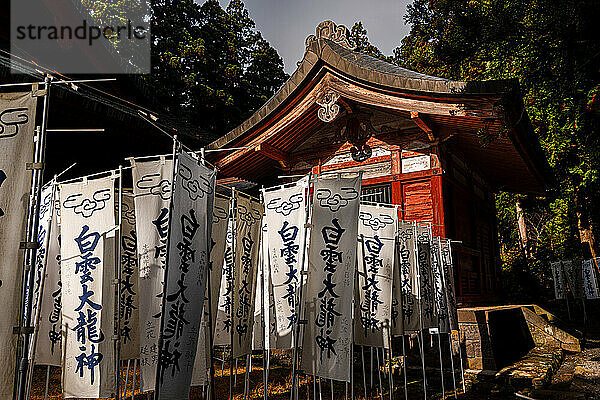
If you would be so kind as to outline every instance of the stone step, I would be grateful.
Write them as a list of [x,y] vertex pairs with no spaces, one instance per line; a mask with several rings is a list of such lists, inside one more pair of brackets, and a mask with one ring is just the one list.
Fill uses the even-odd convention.
[[530,332],[537,346],[542,345],[555,341],[565,350],[573,352],[577,352],[581,351],[580,341],[578,337],[566,331],[564,327],[559,327],[559,320],[554,316],[540,307],[535,305],[523,306],[521,309],[529,327]]
[[572,391],[573,390],[565,391],[560,390],[540,389],[533,389],[529,395],[529,397],[536,399],[553,400],[585,400],[586,398],[585,393]]
[[500,370],[496,375],[496,379],[504,384],[508,384],[515,388],[524,388],[531,387],[540,389],[548,385],[551,381],[553,375],[559,368],[564,357],[564,351],[561,347],[554,345],[537,346],[529,352],[524,358],[511,365]]

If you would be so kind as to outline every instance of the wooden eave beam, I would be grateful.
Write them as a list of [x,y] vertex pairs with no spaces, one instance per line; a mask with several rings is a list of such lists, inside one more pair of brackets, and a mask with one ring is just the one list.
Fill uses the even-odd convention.
[[424,115],[414,111],[411,111],[410,114],[411,118],[416,124],[422,130],[426,133],[430,142],[435,142],[437,139],[433,129],[433,124],[425,119]]
[[287,169],[290,168],[291,162],[291,156],[287,153],[267,143],[261,143],[254,148],[254,152],[259,152],[265,156],[276,161],[280,164],[283,169]]

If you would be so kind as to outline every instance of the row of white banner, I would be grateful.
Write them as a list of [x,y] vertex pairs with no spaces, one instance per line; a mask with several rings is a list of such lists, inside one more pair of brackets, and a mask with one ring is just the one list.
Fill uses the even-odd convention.
[[573,260],[563,260],[550,263],[553,276],[555,295],[555,299],[565,299],[567,295],[567,286],[570,290],[574,298],[599,299],[600,295],[597,272],[600,258],[584,260],[580,263]]
[[[449,240],[431,237],[431,227],[398,221],[395,207],[360,204],[361,177],[321,176],[310,191],[308,181],[263,191],[264,202],[235,191],[232,199],[215,195],[215,171],[197,160],[193,154],[179,153],[175,172],[171,159],[132,160],[133,190],[119,194],[115,187],[119,174],[45,187],[41,198],[37,256],[32,301],[35,328],[30,353],[36,364],[63,366],[63,391],[66,398],[97,398],[110,396],[115,387],[115,340],[121,335],[121,359],[140,359],[143,392],[154,390],[158,381],[161,399],[188,398],[189,386],[207,382],[208,323],[213,320],[214,345],[232,345],[235,358],[249,353],[254,348],[302,348],[302,370],[317,376],[348,381],[351,343],[388,347],[390,337],[436,326],[443,332],[457,328]],[[18,250],[25,234],[31,171],[25,164],[33,160],[36,99],[31,93],[0,94],[0,299],[6,310],[0,319],[0,360],[5,367],[0,375],[0,399],[12,397],[17,335],[12,328],[19,325],[23,252]],[[204,306],[208,280],[210,284],[210,311]]]
[[[209,278],[214,345],[233,345],[233,357],[245,356],[253,349],[282,349],[295,347],[302,280],[304,324],[299,345],[302,349],[301,369],[310,374],[348,382],[352,343],[388,348],[390,337],[433,327],[444,333],[457,328],[450,240],[432,237],[430,226],[398,221],[397,207],[360,203],[360,177],[324,177],[314,180],[312,207],[307,207],[309,180],[263,191],[264,202],[235,191],[233,199],[214,194],[215,172],[187,153],[179,153],[174,189],[172,189],[173,162],[163,156],[151,161],[132,160],[133,192],[124,191],[122,199],[121,276],[119,291],[121,359],[140,359],[141,391],[154,391],[158,376],[160,398],[187,398],[190,386],[207,383],[208,345],[208,303],[204,309],[204,295]],[[114,390],[114,354],[112,341],[115,322],[114,288],[116,239],[119,220],[116,216],[115,176],[45,188],[40,223],[40,242],[34,308],[38,325],[35,364],[63,366],[64,397],[108,397]],[[160,359],[159,339],[162,333],[163,345]]]

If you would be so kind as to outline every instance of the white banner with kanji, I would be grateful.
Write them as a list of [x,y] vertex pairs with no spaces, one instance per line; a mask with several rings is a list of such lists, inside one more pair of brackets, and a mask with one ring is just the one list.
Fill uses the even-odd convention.
[[231,326],[233,282],[234,261],[233,254],[233,222],[230,217],[227,224],[227,230],[225,244],[224,261],[223,259],[222,275],[220,279],[219,294],[217,301],[217,308],[216,317],[214,321],[215,327],[213,341],[215,346],[231,345]]
[[252,349],[252,335],[254,323],[254,305],[258,266],[258,259],[261,237],[261,232],[264,209],[262,202],[239,193],[235,191],[235,225],[234,246],[235,250],[234,269],[234,282],[232,295],[233,311],[232,319],[233,339],[232,345],[234,358],[249,354]]
[[358,292],[355,301],[356,312],[354,320],[355,328],[355,344],[378,347],[389,347],[388,337],[391,320],[393,268],[395,259],[395,246],[397,222],[397,211],[395,207],[361,204],[360,208],[358,232],[359,236],[358,246],[357,287]]
[[210,271],[210,288],[212,319],[214,333],[215,329],[215,325],[217,318],[217,312],[219,305],[219,296],[223,272],[224,258],[227,241],[228,224],[231,207],[231,199],[220,195],[216,194],[214,198],[211,237],[211,245],[209,269]]
[[449,318],[445,284],[443,272],[443,263],[441,257],[441,239],[438,237],[431,239],[431,268],[433,280],[433,286],[435,306],[439,331],[441,333],[448,333],[450,329],[449,326]]
[[420,326],[418,296],[419,291],[418,284],[417,237],[415,224],[410,222],[400,222],[398,230],[398,245],[399,277],[401,296],[401,312],[400,321],[393,330],[394,335],[401,335],[407,332],[414,332],[420,330]]
[[420,310],[422,323],[420,329],[436,328],[438,326],[437,315],[437,311],[435,306],[434,281],[432,270],[431,245],[432,237],[431,226],[423,224],[417,224],[416,233],[417,231],[417,243],[418,257],[417,255],[420,286],[418,296],[420,300]]
[[597,280],[595,272],[599,262],[600,258],[583,260],[582,269],[583,281],[586,297],[588,299],[596,299],[600,297],[600,294],[598,288]]
[[563,269],[566,279],[568,285],[574,298],[584,298],[585,294],[584,293],[583,280],[581,266],[579,262],[571,260],[563,260],[562,263]]
[[158,400],[177,400],[189,398],[189,394],[197,349],[204,303],[208,269],[210,242],[209,226],[212,216],[212,199],[214,195],[216,172],[188,153],[180,152],[177,157],[176,175],[173,190],[170,224],[169,223],[168,245],[163,312],[161,316],[161,336],[163,340],[160,350],[158,369]]
[[171,194],[171,183],[173,171],[173,161],[161,156],[156,160],[150,161],[141,161],[131,160],[133,177],[133,186],[135,209],[138,259],[139,277],[138,283],[139,309],[140,359],[141,387],[142,392],[154,390],[156,379],[156,370],[158,363],[158,342],[164,270],[166,259],[166,251],[169,221],[169,210]]
[[555,295],[555,299],[566,299],[566,289],[567,291],[564,273],[562,263],[560,260],[555,262],[551,262],[550,265],[552,272],[554,285]]
[[13,328],[18,325],[18,319],[21,295],[20,288],[24,251],[20,249],[20,242],[26,240],[25,230],[29,196],[31,185],[31,170],[26,169],[26,164],[33,162],[34,142],[33,138],[35,123],[37,98],[29,91],[19,93],[0,93],[0,265],[0,302],[4,310],[0,319],[0,364],[2,368],[0,375],[0,398],[5,399],[12,398],[13,390],[17,337],[13,332]]
[[114,186],[116,177],[105,178],[61,185],[60,190],[61,212],[61,263],[63,358],[63,393],[65,398],[95,398],[110,397],[115,389],[113,333],[114,335],[114,287],[112,283],[115,276],[115,252],[116,239]]
[[440,253],[443,276],[443,280],[445,288],[447,309],[448,313],[449,327],[452,330],[459,330],[455,289],[454,272],[452,254],[451,239],[444,238],[440,240]]
[[[51,232],[50,233],[52,215],[54,211],[54,184],[51,183],[43,187],[41,194],[40,201],[39,217],[37,242],[38,246],[34,268],[34,289],[31,297],[32,301],[32,321],[35,326],[41,317],[41,311],[42,293],[45,282],[46,269],[49,243]],[[33,340],[39,341],[36,334],[30,336],[31,344],[29,350],[30,351],[29,358],[34,360],[36,348],[36,345]]]
[[304,330],[301,367],[304,372],[321,377],[350,382],[350,363],[352,347],[352,314],[356,264],[356,255],[361,184],[361,176],[350,178],[336,176],[317,179],[314,184],[314,195],[311,232],[309,246],[309,263],[306,293],[306,317],[308,324]]
[[61,313],[62,307],[61,296],[62,284],[60,280],[60,202],[58,190],[55,190],[54,197],[52,204],[53,209],[50,226],[50,233],[48,244],[45,281],[42,289],[36,350],[35,355],[35,364],[42,365],[61,366]]
[[127,360],[140,358],[139,295],[138,280],[139,276],[136,227],[134,198],[132,193],[128,191],[124,191],[122,197],[121,258],[120,262],[121,270],[121,277],[119,293],[120,311],[121,360]]
[[305,244],[306,200],[307,180],[295,184],[281,187],[275,190],[263,190],[265,205],[265,219],[267,230],[268,255],[269,259],[271,279],[275,300],[275,312],[277,331],[277,349],[284,349],[294,347],[293,332],[297,320],[298,300],[301,266]]

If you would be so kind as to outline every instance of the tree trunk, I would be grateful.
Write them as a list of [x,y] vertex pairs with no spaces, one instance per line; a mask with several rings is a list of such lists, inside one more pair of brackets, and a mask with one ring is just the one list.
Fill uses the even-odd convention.
[[523,251],[526,258],[529,258],[529,243],[526,224],[524,214],[521,203],[521,199],[517,198],[515,205],[516,206],[517,222],[521,248]]
[[593,229],[594,223],[592,216],[588,211],[587,213],[589,197],[579,194],[576,197],[576,211],[580,241],[582,245],[582,249],[585,259],[592,258],[594,261],[594,265],[600,274],[600,270],[596,262],[597,252],[594,233]]

